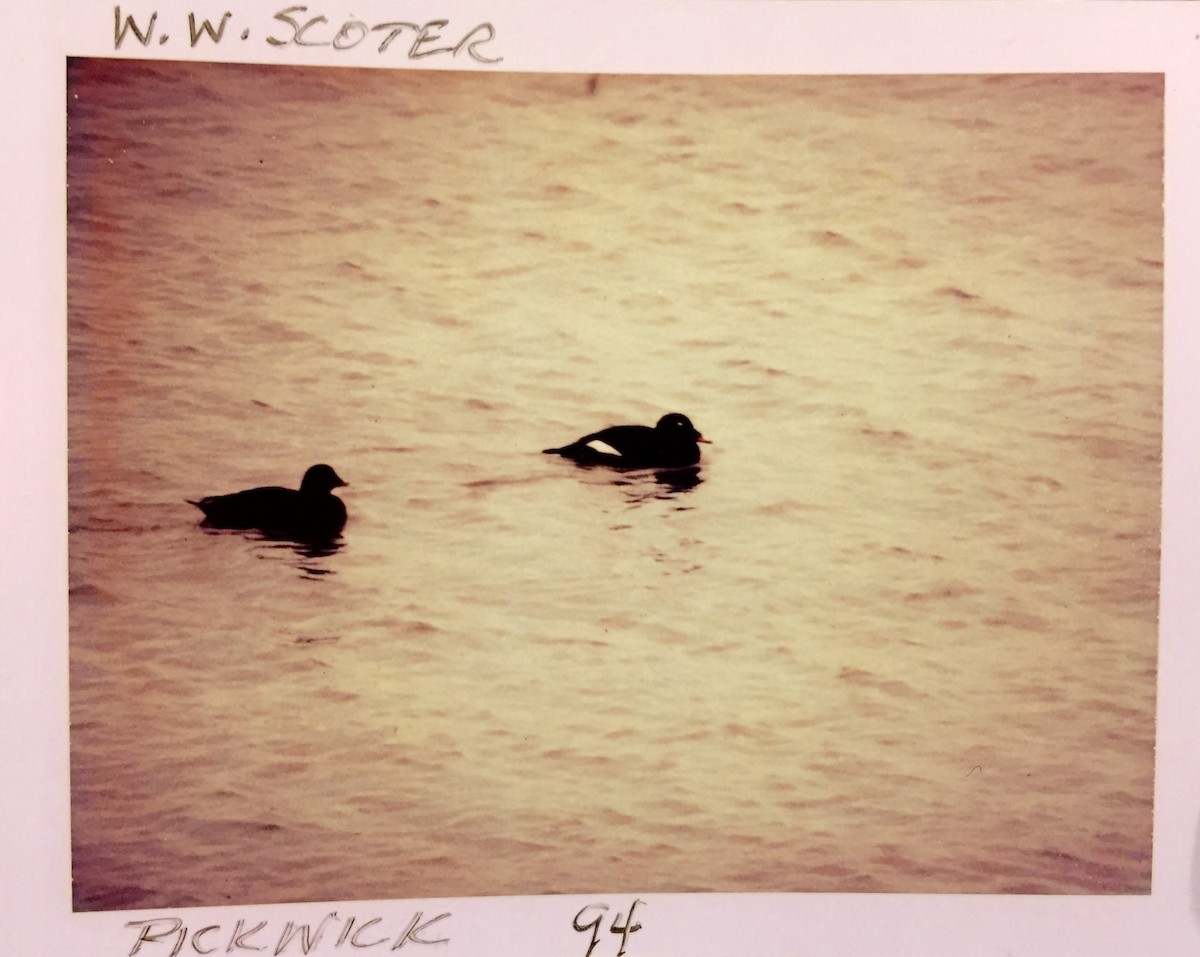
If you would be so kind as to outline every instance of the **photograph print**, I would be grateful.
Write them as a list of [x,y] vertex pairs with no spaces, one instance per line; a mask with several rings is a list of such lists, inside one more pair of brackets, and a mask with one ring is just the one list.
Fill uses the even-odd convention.
[[1163,391],[1163,76],[1134,74],[840,76],[592,75],[361,69],[73,58],[67,68],[71,851],[76,912],[312,901],[638,892],[1148,895],[1151,887]]

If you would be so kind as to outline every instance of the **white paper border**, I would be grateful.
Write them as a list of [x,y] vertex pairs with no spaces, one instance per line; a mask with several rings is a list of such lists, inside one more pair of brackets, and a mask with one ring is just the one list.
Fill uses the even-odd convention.
[[[1200,265],[1200,6],[1184,2],[1107,2],[708,0],[449,3],[357,2],[358,17],[493,23],[497,36],[486,52],[505,57],[497,67],[433,56],[416,64],[362,46],[352,51],[269,47],[253,40],[219,47],[113,45],[113,2],[77,0],[23,8],[4,0],[3,63],[6,71],[4,172],[4,336],[0,343],[0,522],[3,741],[0,819],[4,822],[1,951],[34,957],[115,957],[129,953],[133,938],[126,921],[177,915],[192,928],[221,925],[202,940],[222,954],[236,921],[269,921],[271,930],[253,942],[270,946],[287,921],[315,923],[331,911],[380,921],[381,934],[403,931],[415,913],[453,915],[434,928],[451,941],[433,948],[407,944],[406,953],[539,957],[583,956],[587,940],[570,927],[577,910],[591,903],[626,909],[636,889],[592,896],[259,906],[77,914],[71,913],[67,712],[65,280],[65,59],[69,55],[519,71],[727,73],[838,73],[1152,72],[1166,74],[1166,154],[1164,510],[1153,892],[1143,897],[1021,897],[937,895],[641,895],[641,930],[628,944],[629,957],[799,957],[803,955],[1171,955],[1200,952],[1197,822],[1200,818],[1200,650],[1196,592],[1200,443],[1197,439]],[[190,10],[215,22],[229,9],[240,22],[267,26],[278,5],[257,0],[186,4],[165,0],[121,5],[135,16],[154,9],[178,22]],[[327,940],[312,953],[387,953],[385,946],[356,951]],[[351,6],[307,3],[334,20]],[[598,946],[595,957],[615,955],[616,938]],[[141,953],[169,953],[161,944]]]

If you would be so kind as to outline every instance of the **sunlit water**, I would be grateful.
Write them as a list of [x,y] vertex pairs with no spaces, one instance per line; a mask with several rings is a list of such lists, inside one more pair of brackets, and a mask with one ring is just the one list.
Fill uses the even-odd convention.
[[[1161,79],[1140,77],[687,78],[472,75],[76,61],[69,85],[71,720],[75,897],[79,909],[276,901],[634,890],[1144,893],[1149,890],[1156,648],[1161,390]],[[351,518],[340,541],[319,549],[200,527],[187,498],[298,479],[316,461],[338,469]],[[684,480],[576,467],[539,451],[616,422],[652,423],[669,410],[687,413],[714,443]]]

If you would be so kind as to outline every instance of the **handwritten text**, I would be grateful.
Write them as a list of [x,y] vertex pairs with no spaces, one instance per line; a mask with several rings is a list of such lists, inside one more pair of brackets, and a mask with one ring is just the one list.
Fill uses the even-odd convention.
[[[488,55],[484,48],[496,40],[497,31],[489,21],[468,28],[452,27],[450,20],[440,19],[422,22],[392,21],[371,24],[353,17],[334,20],[303,5],[292,5],[277,11],[266,28],[234,25],[234,13],[226,11],[218,20],[198,19],[194,13],[187,13],[185,40],[192,49],[202,44],[219,45],[228,42],[245,42],[260,35],[270,47],[327,48],[341,53],[361,46],[381,54],[400,53],[411,61],[435,56],[464,57],[481,64],[494,64],[502,61],[502,57]],[[160,20],[158,10],[137,16],[116,6],[114,10],[114,48],[119,51],[126,42],[148,47],[170,43],[173,35]]]
[[258,921],[251,925],[241,918],[231,930],[217,923],[191,929],[178,917],[161,917],[127,923],[126,927],[136,930],[136,937],[129,952],[129,957],[142,953],[149,957],[178,957],[187,945],[190,953],[202,955],[218,953],[227,954],[243,951],[266,952],[276,955],[295,953],[306,955],[317,952],[323,944],[326,951],[346,947],[349,951],[384,947],[388,951],[396,951],[408,944],[426,945],[448,943],[449,937],[432,937],[426,932],[431,926],[452,916],[447,912],[423,921],[423,912],[417,912],[402,931],[386,927],[382,918],[376,917],[364,921],[356,916],[342,918],[334,910],[316,924],[288,921],[282,930],[271,929],[267,921]]
[[[600,933],[605,913],[609,910],[607,904],[594,904],[583,908],[576,915],[573,921],[574,930],[582,933],[591,930],[591,938],[584,957],[591,957],[600,942]],[[627,920],[621,912],[613,919],[609,928],[610,933],[621,935],[621,941],[615,957],[623,957],[631,934],[641,930],[642,925],[633,921],[634,912],[638,905],[646,903],[636,899],[630,906]],[[582,918],[591,911],[600,912],[588,922],[581,923]]]

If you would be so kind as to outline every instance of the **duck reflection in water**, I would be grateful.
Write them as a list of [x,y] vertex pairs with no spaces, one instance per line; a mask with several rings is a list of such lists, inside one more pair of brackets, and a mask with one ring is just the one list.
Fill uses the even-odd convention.
[[[263,553],[261,557],[272,559],[280,558],[291,563],[305,576],[316,578],[334,574],[334,568],[325,567],[324,560],[333,556],[343,549],[345,544],[340,535],[332,539],[304,541],[265,533],[257,533],[255,550]],[[216,535],[221,530],[210,530]]]
[[[623,473],[611,479],[609,483],[619,488],[632,506],[642,505],[652,501],[667,501],[674,500],[698,487],[703,481],[699,465],[685,468]],[[680,505],[679,510],[691,507]]]

